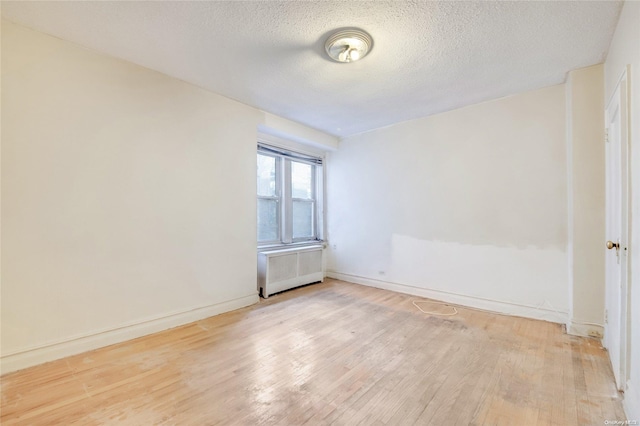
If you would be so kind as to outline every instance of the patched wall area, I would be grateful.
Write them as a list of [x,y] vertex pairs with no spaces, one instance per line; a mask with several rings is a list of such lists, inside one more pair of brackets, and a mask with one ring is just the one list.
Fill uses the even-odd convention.
[[345,139],[328,162],[328,218],[330,249],[328,270],[351,276],[530,307],[559,312],[551,319],[561,322],[568,311],[567,262],[567,176],[565,134],[565,98],[564,85],[546,88],[384,128]]

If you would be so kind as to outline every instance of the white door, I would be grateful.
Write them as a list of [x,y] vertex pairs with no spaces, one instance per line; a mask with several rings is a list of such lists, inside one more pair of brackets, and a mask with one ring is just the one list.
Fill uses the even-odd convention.
[[628,134],[627,73],[625,72],[619,82],[606,110],[607,141],[606,146],[606,236],[607,240],[606,245],[605,333],[603,342],[609,353],[618,390],[623,390],[626,381],[627,321],[627,205],[627,138]]

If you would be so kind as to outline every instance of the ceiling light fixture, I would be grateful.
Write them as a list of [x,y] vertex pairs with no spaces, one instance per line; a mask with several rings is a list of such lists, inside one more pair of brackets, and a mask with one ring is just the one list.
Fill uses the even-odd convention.
[[335,61],[344,63],[353,62],[361,59],[367,55],[371,50],[373,46],[373,41],[370,35],[359,29],[346,29],[333,33],[327,40],[325,44],[325,49],[329,57]]

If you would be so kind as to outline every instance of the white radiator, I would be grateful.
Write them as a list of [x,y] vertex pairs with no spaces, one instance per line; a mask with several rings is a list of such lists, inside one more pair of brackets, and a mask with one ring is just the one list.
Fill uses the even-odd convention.
[[324,280],[323,265],[323,250],[321,245],[300,248],[291,248],[265,251],[258,253],[258,286],[263,298],[267,298],[272,294],[287,290],[295,287]]

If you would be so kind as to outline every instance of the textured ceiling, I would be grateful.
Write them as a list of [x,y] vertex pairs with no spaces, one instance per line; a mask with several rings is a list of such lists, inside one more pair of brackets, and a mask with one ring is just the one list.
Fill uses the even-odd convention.
[[[539,2],[313,1],[266,1],[174,2],[2,2],[2,15],[6,19],[173,76],[242,102],[338,136],[345,136],[511,94],[564,82],[567,71],[602,62],[605,58],[621,7],[621,2]],[[364,60],[350,64],[333,63],[324,56],[324,41],[333,29],[352,26],[369,31],[374,40],[373,50]]]

